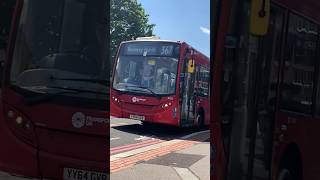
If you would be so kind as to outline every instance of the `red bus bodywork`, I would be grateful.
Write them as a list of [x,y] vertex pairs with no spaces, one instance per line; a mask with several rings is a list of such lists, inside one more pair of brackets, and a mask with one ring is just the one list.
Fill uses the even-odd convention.
[[[168,95],[160,97],[154,97],[142,94],[136,94],[121,92],[117,90],[111,86],[110,95],[110,112],[111,116],[122,118],[130,118],[130,114],[139,115],[145,117],[145,122],[164,124],[176,126],[192,126],[197,124],[195,118],[187,120],[185,124],[181,122],[181,105],[180,90],[179,86],[181,73],[183,73],[183,68],[187,58],[185,55],[188,49],[193,51],[192,57],[194,60],[196,69],[200,65],[205,68],[209,71],[209,59],[205,56],[194,49],[186,43],[178,41],[179,42],[156,40],[152,40],[144,41],[138,40],[140,41],[130,41],[121,43],[120,47],[118,51],[117,59],[118,59],[120,48],[125,44],[135,42],[133,43],[142,42],[162,42],[178,44],[180,47],[180,56],[179,54],[177,77],[175,93],[171,95]],[[203,97],[195,95],[195,103],[194,105],[196,113],[202,111],[204,118],[204,123],[205,125],[209,124],[210,115],[209,108],[209,101],[208,97]],[[114,79],[114,75],[117,67],[117,62],[114,63],[113,78],[113,83]],[[197,86],[197,80],[194,85]],[[164,107],[167,103],[168,107]]]
[[[301,166],[302,179],[307,180],[320,178],[320,158],[319,153],[320,147],[317,142],[319,134],[319,116],[314,112],[308,114],[291,112],[283,110],[280,106],[281,94],[283,90],[283,86],[284,56],[281,61],[280,75],[278,81],[277,105],[275,116],[276,114],[273,138],[273,145],[271,171],[271,178],[275,180],[278,178],[280,169],[284,161],[288,161],[288,157],[293,159],[297,159]],[[218,2],[215,7],[218,12],[216,24],[216,30],[214,36],[214,42],[215,46],[214,53],[214,59],[210,66],[213,70],[212,75],[214,78],[211,82],[213,85],[211,91],[212,96],[211,99],[212,105],[210,110],[214,110],[211,119],[211,143],[214,149],[214,155],[211,160],[214,165],[211,174],[211,179],[225,179],[224,176],[228,170],[225,164],[228,159],[224,153],[224,148],[221,141],[221,130],[220,126],[221,122],[220,99],[220,84],[221,70],[223,69],[224,39],[228,30],[228,24],[230,19],[231,4],[235,1],[227,0]],[[320,5],[320,1],[314,0],[298,1],[300,0],[271,0],[271,4],[280,7],[285,13],[285,20],[283,25],[284,29],[283,36],[287,36],[287,30],[289,14],[292,13],[304,18],[309,21],[317,24],[318,30],[320,26],[320,15],[319,11]],[[318,75],[318,64],[316,62],[315,69],[316,75]],[[287,44],[287,39],[282,37],[286,46]],[[316,61],[320,60],[318,52]],[[317,43],[319,48],[319,37]],[[313,97],[318,97],[318,95],[313,95]],[[314,87],[315,90],[320,87]],[[313,102],[317,101],[313,98]],[[317,81],[318,79],[314,77]]]
[[[74,178],[80,178],[84,176],[90,176],[97,179],[107,179],[107,172],[109,171],[107,145],[106,140],[109,129],[108,124],[109,114],[107,111],[107,99],[99,101],[82,98],[76,96],[69,99],[71,97],[53,96],[49,101],[45,100],[32,105],[28,104],[28,98],[33,97],[34,93],[18,87],[14,86],[10,83],[10,76],[15,48],[19,42],[17,37],[19,24],[22,18],[22,9],[26,6],[25,1],[18,0],[16,6],[12,23],[9,43],[5,62],[0,103],[0,170],[20,176],[38,178],[63,179],[64,175],[64,168],[70,168],[83,170],[92,172],[85,175],[75,171],[71,171],[68,173],[74,173]],[[42,11],[46,9],[38,9],[33,12]],[[95,106],[96,102],[99,106]]]
[[[319,154],[320,147],[317,143],[318,137],[319,118],[314,115],[306,115],[282,110],[280,106],[280,100],[284,85],[284,77],[283,72],[285,68],[284,64],[280,71],[281,72],[279,90],[275,127],[274,137],[272,169],[272,178],[275,179],[279,176],[279,170],[283,164],[286,157],[297,159],[300,167],[301,167],[302,179],[306,180],[311,179],[320,179],[320,158]],[[306,20],[317,24],[319,31],[320,21],[320,15],[319,10],[320,6],[320,2],[315,0],[298,1],[294,0],[286,1],[288,0],[274,0],[273,2],[278,5],[283,6],[285,10],[286,8],[288,13],[295,13]],[[315,62],[315,69],[319,68],[317,64]],[[317,61],[319,57],[319,53],[318,52]],[[314,91],[317,89],[314,86]],[[287,18],[290,20],[289,15]],[[319,44],[319,39],[317,43]],[[314,103],[315,99],[313,99]]]

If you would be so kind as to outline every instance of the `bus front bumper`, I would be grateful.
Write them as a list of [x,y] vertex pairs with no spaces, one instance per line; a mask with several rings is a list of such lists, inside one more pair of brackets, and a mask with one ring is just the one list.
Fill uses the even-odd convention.
[[164,124],[176,126],[179,126],[179,121],[177,117],[175,118],[174,119],[172,113],[173,115],[172,109],[167,109],[167,110],[159,112],[149,113],[133,111],[123,110],[121,114],[122,114],[122,118],[126,118],[130,119],[143,121],[153,123]]
[[[82,179],[103,180],[107,180],[108,178],[107,172],[109,171],[108,162],[100,162],[86,161],[57,155],[45,152],[40,152],[39,155],[40,163],[40,173],[43,178],[56,179]],[[106,155],[107,157],[107,152]]]

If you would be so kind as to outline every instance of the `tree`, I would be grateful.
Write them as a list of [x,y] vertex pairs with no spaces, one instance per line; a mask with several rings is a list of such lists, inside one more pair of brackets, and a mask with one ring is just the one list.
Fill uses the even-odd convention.
[[113,63],[114,59],[118,45],[123,41],[131,40],[137,38],[135,37],[152,36],[153,34],[153,29],[155,25],[148,23],[148,19],[149,15],[145,13],[145,11],[140,3],[137,2],[137,0],[111,0],[110,3],[110,52],[111,50],[110,56]]

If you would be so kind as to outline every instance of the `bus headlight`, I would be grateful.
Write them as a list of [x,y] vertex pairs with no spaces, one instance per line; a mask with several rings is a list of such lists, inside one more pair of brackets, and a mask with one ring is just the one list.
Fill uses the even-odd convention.
[[172,105],[172,103],[170,102],[168,103],[166,103],[161,106],[162,108],[166,108]]
[[23,123],[23,120],[21,116],[18,116],[16,119],[16,123],[20,125],[21,124]]
[[36,142],[35,138],[34,127],[32,121],[31,121],[23,114],[19,111],[15,109],[8,105],[5,105],[5,112],[6,116],[5,118],[8,124],[8,126],[15,135],[21,140],[25,142],[34,146],[36,146]]
[[7,114],[8,118],[13,118],[15,116],[14,111],[10,110],[9,110]]
[[115,102],[120,103],[120,100],[116,97],[112,96],[112,98]]

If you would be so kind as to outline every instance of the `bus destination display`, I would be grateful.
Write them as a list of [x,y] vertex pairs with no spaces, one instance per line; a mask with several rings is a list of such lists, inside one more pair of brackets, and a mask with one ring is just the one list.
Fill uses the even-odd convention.
[[176,44],[171,43],[167,43],[151,42],[153,43],[147,42],[141,42],[137,43],[127,43],[122,46],[122,49],[121,54],[123,55],[127,55],[146,56],[168,56],[172,57],[173,56],[177,56],[179,53],[178,45]]

